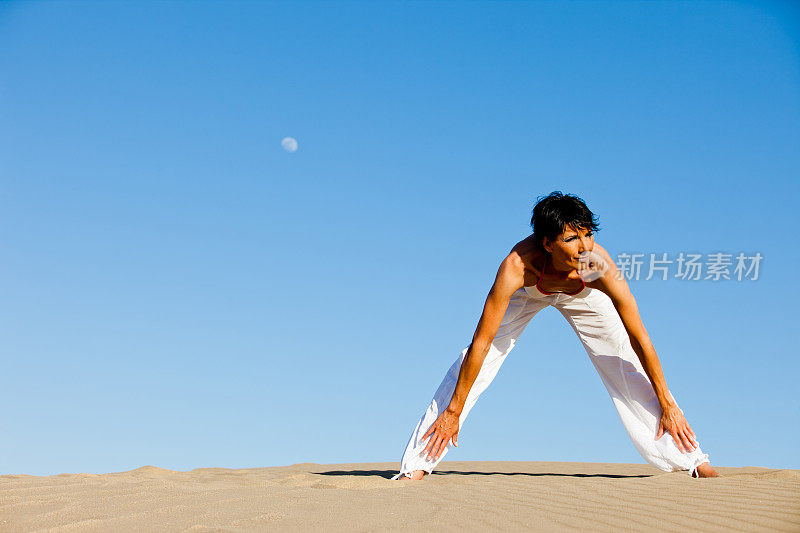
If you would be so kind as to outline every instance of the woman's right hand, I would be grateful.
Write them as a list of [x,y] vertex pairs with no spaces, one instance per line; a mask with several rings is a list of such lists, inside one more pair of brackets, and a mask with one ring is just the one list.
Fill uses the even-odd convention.
[[423,451],[428,453],[427,460],[438,460],[441,455],[444,451],[449,441],[452,440],[453,445],[457,447],[457,435],[460,428],[459,419],[459,415],[452,411],[445,409],[422,437],[423,441],[429,437],[431,438]]

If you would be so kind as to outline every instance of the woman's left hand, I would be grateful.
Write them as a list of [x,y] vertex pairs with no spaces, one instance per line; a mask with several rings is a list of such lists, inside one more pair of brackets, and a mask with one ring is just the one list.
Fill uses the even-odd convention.
[[655,440],[657,440],[663,435],[665,430],[672,436],[676,445],[682,453],[687,453],[694,450],[698,445],[696,441],[696,435],[687,422],[681,409],[677,405],[667,407],[666,409],[662,408],[662,412]]

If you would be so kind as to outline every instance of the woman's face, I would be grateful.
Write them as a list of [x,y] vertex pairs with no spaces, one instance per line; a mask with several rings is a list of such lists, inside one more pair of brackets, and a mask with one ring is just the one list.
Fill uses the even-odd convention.
[[544,237],[544,248],[551,253],[553,266],[559,270],[573,270],[578,269],[581,253],[592,251],[594,244],[594,240],[592,231],[569,226],[554,240],[550,240]]

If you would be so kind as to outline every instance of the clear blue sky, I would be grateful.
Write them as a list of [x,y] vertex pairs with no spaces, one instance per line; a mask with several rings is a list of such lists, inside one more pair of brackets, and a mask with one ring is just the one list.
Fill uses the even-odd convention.
[[[791,2],[320,2],[11,2],[0,4],[0,362],[0,474],[122,471],[148,464],[170,469],[259,467],[305,462],[399,461],[409,435],[450,364],[470,341],[499,263],[514,244],[529,234],[530,211],[537,197],[558,189],[580,195],[601,220],[597,241],[614,253],[762,253],[758,281],[629,281],[669,384],[714,465],[800,468],[799,352],[796,337],[800,144],[800,9]],[[467,419],[451,459],[642,462],[578,339],[558,312],[548,308],[531,321],[497,378]],[[300,142],[294,154],[280,148],[287,135]]]

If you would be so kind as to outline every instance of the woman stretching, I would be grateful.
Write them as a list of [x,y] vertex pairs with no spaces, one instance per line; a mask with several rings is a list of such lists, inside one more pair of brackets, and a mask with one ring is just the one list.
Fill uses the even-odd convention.
[[488,386],[529,321],[544,307],[553,306],[564,316],[579,338],[605,385],[627,432],[637,449],[647,462],[664,471],[687,470],[692,477],[718,477],[699,445],[696,436],[667,387],[657,355],[640,317],[635,299],[606,250],[594,241],[593,232],[598,229],[596,217],[579,197],[556,191],[538,201],[534,208],[531,222],[533,234],[516,244],[500,266],[472,340],[449,369],[426,411],[412,433],[401,462],[401,471],[392,479],[420,479],[435,468],[452,445],[457,446],[457,436],[461,426],[480,395]]

